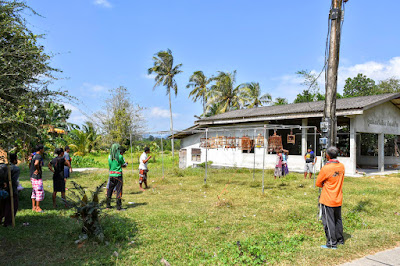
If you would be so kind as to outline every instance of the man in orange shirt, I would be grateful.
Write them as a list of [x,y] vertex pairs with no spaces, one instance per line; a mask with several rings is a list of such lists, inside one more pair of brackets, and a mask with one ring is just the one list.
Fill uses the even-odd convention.
[[345,166],[336,159],[339,152],[336,147],[329,147],[326,152],[327,163],[321,170],[316,181],[316,186],[322,187],[322,190],[319,202],[320,202],[322,210],[322,220],[327,240],[326,245],[322,245],[321,248],[331,248],[336,249],[338,244],[344,244],[342,219],[341,216],[341,210],[343,195],[342,189],[345,172]]

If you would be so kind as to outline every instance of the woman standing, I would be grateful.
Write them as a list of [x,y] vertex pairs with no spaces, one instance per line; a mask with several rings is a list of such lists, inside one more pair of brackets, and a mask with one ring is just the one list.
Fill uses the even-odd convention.
[[280,151],[282,150],[278,151],[276,159],[276,163],[274,175],[275,179],[277,178],[275,177],[279,177],[279,179],[282,175],[282,161],[283,163],[282,156],[282,151]]
[[111,146],[110,154],[108,159],[109,167],[109,186],[107,190],[107,208],[111,208],[111,199],[114,189],[116,190],[117,206],[117,210],[122,210],[122,203],[121,198],[122,200],[123,185],[122,168],[127,166],[120,150],[120,145],[115,143]]

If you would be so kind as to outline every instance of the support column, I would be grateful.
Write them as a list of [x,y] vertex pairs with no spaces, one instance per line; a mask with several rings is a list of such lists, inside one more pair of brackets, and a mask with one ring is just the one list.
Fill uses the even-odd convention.
[[354,118],[350,118],[350,161],[351,159],[350,169],[348,169],[348,171],[350,174],[354,174],[356,173],[357,157],[357,147],[356,140],[355,123]]
[[379,135],[378,133],[378,171],[384,172],[384,133],[380,133]]
[[[307,128],[302,128],[302,134],[301,151],[301,155],[304,156],[306,154],[307,150]],[[302,127],[304,127],[308,125],[308,119],[306,118],[304,119],[302,119]],[[313,150],[315,150],[316,147],[315,146]]]

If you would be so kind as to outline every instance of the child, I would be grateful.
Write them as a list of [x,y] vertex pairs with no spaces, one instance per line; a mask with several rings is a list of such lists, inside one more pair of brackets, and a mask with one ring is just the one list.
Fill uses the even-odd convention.
[[282,175],[282,151],[280,151],[282,150],[278,151],[276,159],[276,163],[274,175],[275,179],[277,178],[275,177],[279,177],[279,179]]
[[51,162],[49,162],[48,167],[53,174],[53,193],[52,197],[53,203],[53,207],[55,208],[57,207],[56,202],[56,196],[57,192],[61,192],[61,196],[64,200],[65,198],[65,184],[66,180],[64,177],[64,166],[70,167],[70,162],[64,158],[64,150],[61,148],[56,148],[54,153],[58,156],[57,157],[53,158]]
[[285,176],[289,173],[287,161],[288,159],[288,155],[289,151],[287,150],[283,150],[282,157],[282,175]]
[[142,183],[146,184],[145,185],[145,188],[148,188],[147,181],[147,175],[148,169],[147,167],[149,159],[150,161],[151,156],[148,156],[148,153],[150,153],[150,150],[147,146],[146,148],[145,146],[144,151],[140,157],[139,162],[140,162],[139,167],[139,182],[140,188],[143,192],[144,190],[142,187]]

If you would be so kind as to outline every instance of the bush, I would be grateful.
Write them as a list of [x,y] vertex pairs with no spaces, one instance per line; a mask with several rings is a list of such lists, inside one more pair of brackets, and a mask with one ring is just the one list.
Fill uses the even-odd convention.
[[92,158],[85,157],[79,156],[73,156],[72,159],[72,167],[80,168],[85,167],[98,167],[100,166],[100,162],[96,161]]

